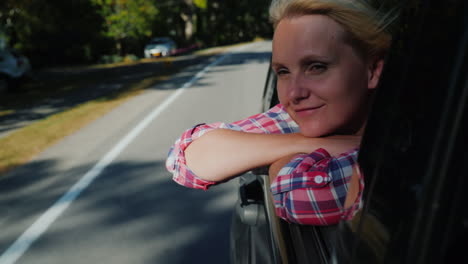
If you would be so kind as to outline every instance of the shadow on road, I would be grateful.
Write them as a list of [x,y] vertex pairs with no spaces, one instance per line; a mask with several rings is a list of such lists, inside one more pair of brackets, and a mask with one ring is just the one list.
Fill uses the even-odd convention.
[[[233,185],[229,183],[214,187],[208,192],[184,188],[171,181],[169,173],[165,170],[163,160],[153,162],[119,162],[108,167],[98,179],[91,185],[33,246],[23,258],[36,260],[48,257],[69,263],[95,263],[104,259],[108,263],[114,256],[122,259],[111,263],[228,263],[229,249],[229,227],[235,198]],[[67,171],[56,171],[54,160],[30,163],[14,171],[7,177],[0,179],[0,206],[2,213],[0,224],[2,235],[0,239],[0,253],[4,251],[32,222],[67,190],[72,182],[78,181],[77,175],[83,175],[91,166],[78,167]],[[111,252],[116,255],[106,257]],[[53,254],[60,255],[53,258]]]

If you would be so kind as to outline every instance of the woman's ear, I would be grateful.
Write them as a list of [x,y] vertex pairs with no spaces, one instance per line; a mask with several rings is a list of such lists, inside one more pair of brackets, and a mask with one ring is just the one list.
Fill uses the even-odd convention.
[[377,60],[373,60],[369,63],[368,74],[368,89],[375,89],[377,86],[379,82],[380,78],[384,65],[384,60],[382,59],[375,59]]

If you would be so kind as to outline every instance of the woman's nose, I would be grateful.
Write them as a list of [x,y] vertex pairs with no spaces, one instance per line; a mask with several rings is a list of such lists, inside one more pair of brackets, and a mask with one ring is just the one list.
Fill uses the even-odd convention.
[[291,80],[288,90],[288,96],[291,102],[295,104],[299,104],[302,100],[306,99],[310,96],[310,92],[307,88],[306,83],[304,79],[300,77],[296,77]]

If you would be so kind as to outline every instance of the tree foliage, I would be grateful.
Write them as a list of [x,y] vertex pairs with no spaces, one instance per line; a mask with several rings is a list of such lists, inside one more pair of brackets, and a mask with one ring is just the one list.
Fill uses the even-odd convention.
[[81,63],[93,60],[103,50],[107,49],[105,40],[99,33],[100,27],[102,20],[94,11],[89,1],[75,0],[49,0],[45,4],[43,0],[2,0],[2,5],[0,7],[0,16],[1,24],[4,26],[3,30],[8,37],[9,46],[19,50],[24,53],[30,58],[34,65],[42,66],[69,63]]
[[168,36],[174,39],[180,47],[196,44],[207,47],[251,40],[256,37],[271,37],[272,30],[268,20],[268,7],[270,0],[115,0],[0,0],[0,39],[3,35],[10,45],[29,56],[35,66],[45,66],[59,64],[73,64],[94,62],[104,55],[115,54],[134,54],[141,57],[144,45],[153,37]]
[[194,5],[201,9],[206,9],[207,7],[207,1],[209,0],[193,0]]
[[153,2],[145,0],[91,0],[94,6],[97,6],[98,12],[104,20],[104,26],[103,35],[111,38],[115,40],[118,53],[122,52],[122,42],[127,39],[137,39],[151,36],[153,23],[158,13],[158,11]]

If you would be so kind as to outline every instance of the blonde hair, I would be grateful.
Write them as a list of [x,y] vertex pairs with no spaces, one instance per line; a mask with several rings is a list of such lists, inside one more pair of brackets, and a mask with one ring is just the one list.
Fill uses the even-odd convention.
[[270,19],[275,29],[282,19],[315,14],[324,15],[332,19],[343,27],[347,33],[347,39],[354,48],[366,58],[379,57],[383,57],[389,48],[391,43],[391,35],[387,30],[394,18],[380,14],[362,0],[273,0],[270,7]]

